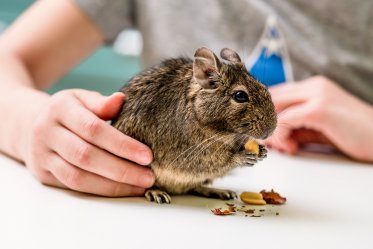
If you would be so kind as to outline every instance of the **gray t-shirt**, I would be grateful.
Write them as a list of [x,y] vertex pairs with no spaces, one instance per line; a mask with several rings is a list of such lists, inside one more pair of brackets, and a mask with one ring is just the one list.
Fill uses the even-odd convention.
[[277,16],[279,25],[285,37],[291,61],[294,71],[294,80],[301,80],[316,74],[322,74],[332,79],[351,92],[373,105],[373,0],[341,0],[337,1],[325,0],[289,0],[285,1],[267,0],[187,0],[141,0],[137,1],[123,0],[75,0],[78,6],[100,27],[109,42],[113,40],[120,31],[127,28],[138,28],[142,33],[144,42],[143,57],[143,65],[149,66],[169,57],[176,57],[181,55],[192,56],[196,48],[203,46],[209,47],[218,54],[222,47],[228,47],[238,51],[243,59],[253,50],[263,31],[267,17],[271,15]]

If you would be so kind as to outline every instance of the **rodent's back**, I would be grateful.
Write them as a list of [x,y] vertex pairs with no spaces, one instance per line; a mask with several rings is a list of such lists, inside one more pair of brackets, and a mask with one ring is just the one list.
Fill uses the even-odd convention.
[[148,69],[144,71],[130,80],[129,84],[125,85],[121,90],[125,95],[125,102],[121,112],[117,119],[112,122],[114,126],[125,134],[134,138],[146,144],[152,148],[154,152],[158,152],[155,147],[157,143],[162,143],[162,138],[174,137],[172,134],[164,134],[172,131],[176,131],[180,129],[180,120],[187,118],[182,115],[187,115],[186,100],[187,89],[192,78],[193,74],[193,61],[188,58],[178,58],[176,59],[169,59],[154,67]]

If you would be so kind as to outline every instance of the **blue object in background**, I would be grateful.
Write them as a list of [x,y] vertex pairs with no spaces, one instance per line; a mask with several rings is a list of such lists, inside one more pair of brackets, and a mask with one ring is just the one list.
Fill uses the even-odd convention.
[[289,57],[287,51],[285,41],[280,32],[276,19],[276,18],[270,16],[267,20],[266,26],[261,38],[252,53],[247,60],[246,66],[249,72],[257,79],[266,85],[271,86],[286,82],[293,81],[293,73]]
[[264,48],[262,50],[259,57],[255,64],[251,67],[250,72],[254,77],[266,85],[269,86],[275,85],[286,81],[285,71],[282,58],[274,54],[267,56]]

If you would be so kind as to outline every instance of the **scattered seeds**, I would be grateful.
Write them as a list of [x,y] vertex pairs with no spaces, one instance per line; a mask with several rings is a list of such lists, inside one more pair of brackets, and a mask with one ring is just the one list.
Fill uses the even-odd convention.
[[231,210],[223,210],[220,208],[214,208],[216,209],[212,209],[211,212],[216,215],[222,215],[220,216],[226,215],[230,215],[234,213],[234,212],[229,211]]
[[279,214],[276,209],[273,210],[274,205],[281,205],[285,203],[286,199],[272,189],[271,191],[267,191],[263,190],[259,193],[251,192],[242,192],[240,196],[241,200],[245,203],[251,205],[258,205],[273,204],[268,206],[264,209],[249,208],[254,206],[250,206],[242,205],[238,208],[235,203],[230,203],[226,202],[226,207],[222,208],[215,208],[211,210],[212,213],[219,216],[234,215],[241,213],[245,217],[261,217],[264,215],[270,214],[278,216]]
[[279,193],[275,192],[272,188],[272,190],[267,192],[268,191],[263,190],[260,192],[267,204],[280,205],[284,204],[286,202],[286,198],[282,197]]
[[250,209],[243,211],[248,214],[253,214],[255,211],[255,209]]

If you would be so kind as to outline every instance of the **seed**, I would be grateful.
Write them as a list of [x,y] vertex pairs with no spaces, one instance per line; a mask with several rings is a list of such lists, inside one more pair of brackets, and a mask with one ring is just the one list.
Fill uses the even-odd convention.
[[259,153],[259,144],[254,140],[249,140],[244,146],[245,150],[249,152],[255,153],[257,156]]
[[240,196],[240,198],[243,202],[247,204],[258,205],[266,205],[266,203],[263,199],[262,195],[260,193],[250,192],[242,192]]

